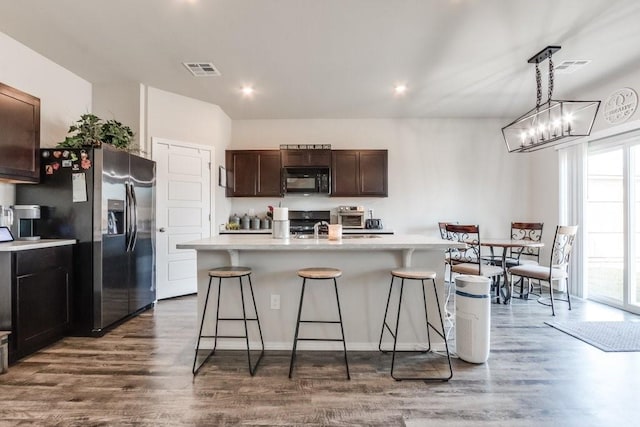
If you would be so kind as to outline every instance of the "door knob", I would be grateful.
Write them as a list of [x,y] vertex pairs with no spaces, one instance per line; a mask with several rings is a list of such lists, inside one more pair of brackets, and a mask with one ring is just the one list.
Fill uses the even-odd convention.
[[163,227],[161,227],[159,230],[159,232],[163,233],[167,230]]

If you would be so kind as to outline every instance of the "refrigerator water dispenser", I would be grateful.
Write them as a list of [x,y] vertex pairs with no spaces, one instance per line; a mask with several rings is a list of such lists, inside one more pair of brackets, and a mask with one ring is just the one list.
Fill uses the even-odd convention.
[[124,234],[125,226],[125,204],[124,200],[112,199],[108,199],[107,204],[108,211],[107,220],[107,235],[119,235]]

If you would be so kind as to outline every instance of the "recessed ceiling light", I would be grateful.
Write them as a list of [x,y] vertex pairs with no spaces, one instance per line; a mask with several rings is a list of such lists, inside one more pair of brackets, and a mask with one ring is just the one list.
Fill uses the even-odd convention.
[[254,94],[254,90],[253,87],[249,86],[243,86],[241,89],[242,94],[247,97],[248,97]]
[[407,86],[404,84],[398,84],[394,86],[394,91],[396,95],[401,95],[405,94],[407,90]]

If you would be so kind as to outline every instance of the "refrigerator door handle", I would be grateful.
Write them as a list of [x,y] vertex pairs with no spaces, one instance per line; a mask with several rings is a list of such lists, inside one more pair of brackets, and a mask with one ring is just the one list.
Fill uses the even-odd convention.
[[138,233],[138,226],[137,222],[138,214],[138,207],[134,184],[130,183],[131,192],[131,196],[133,204],[132,203],[133,208],[132,210],[133,216],[132,229],[133,229],[131,242],[131,246],[130,251],[134,250],[136,245]]
[[125,184],[126,196],[126,240],[125,238],[126,244],[126,250],[127,252],[131,251],[132,239],[133,234],[132,219],[132,199],[131,194],[130,185],[127,181]]

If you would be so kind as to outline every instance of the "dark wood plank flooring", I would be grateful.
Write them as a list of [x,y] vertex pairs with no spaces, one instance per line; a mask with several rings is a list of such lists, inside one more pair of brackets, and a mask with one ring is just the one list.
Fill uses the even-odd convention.
[[[196,325],[196,298],[191,296],[161,302],[155,307],[100,338],[67,338],[11,366],[8,373],[0,376],[0,425],[86,426],[91,425],[127,426],[132,425],[166,426],[287,425],[473,426],[486,425],[521,426],[635,426],[640,413],[637,396],[640,385],[640,353],[607,353],[545,325],[544,321],[553,319],[549,308],[532,301],[516,300],[511,306],[492,304],[491,354],[487,364],[475,365],[454,359],[454,378],[447,383],[397,382],[389,377],[390,356],[372,352],[350,352],[352,381],[344,380],[344,367],[340,353],[306,352],[300,355],[294,380],[287,379],[289,352],[267,352],[255,377],[249,377],[244,352],[228,351],[212,357],[195,378],[191,374]],[[574,308],[570,313],[565,304],[558,304],[556,319],[615,320],[639,317],[593,303],[576,300]],[[438,371],[442,365],[440,359],[422,368]]]

